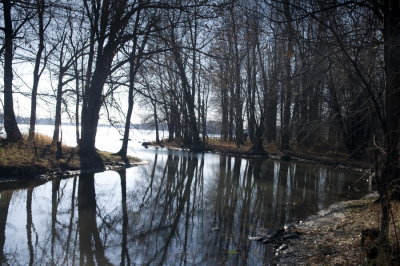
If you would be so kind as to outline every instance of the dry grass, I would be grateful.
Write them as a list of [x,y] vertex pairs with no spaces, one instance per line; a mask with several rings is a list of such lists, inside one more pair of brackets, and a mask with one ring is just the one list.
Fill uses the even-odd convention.
[[[316,143],[307,147],[293,143],[292,142],[290,151],[286,151],[285,154],[290,156],[304,159],[308,159],[313,161],[330,164],[342,164],[356,167],[367,168],[373,168],[372,158],[365,158],[357,159],[351,158],[351,154],[346,149],[327,143]],[[206,140],[205,146],[207,150],[236,155],[250,155],[255,154],[251,151],[252,145],[248,140],[244,145],[239,146],[233,141],[224,141],[219,138],[210,138]],[[278,143],[264,143],[264,148],[267,153],[271,155],[280,156],[284,155],[280,150]],[[170,148],[183,148],[180,143],[163,141],[163,145]],[[155,142],[154,145],[158,145]]]
[[8,143],[2,142],[0,146],[0,166],[3,168],[15,168],[31,166],[41,167],[45,167],[48,162],[45,158],[49,157],[47,156],[51,151],[50,146],[51,142],[51,138],[41,135],[37,135],[33,143],[28,142],[25,135],[23,141],[18,143]]
[[[59,159],[56,158],[56,145],[52,145],[52,138],[44,135],[36,134],[34,143],[27,140],[27,136],[24,136],[24,140],[20,143],[10,144],[3,141],[0,142],[0,164],[1,176],[18,175],[28,175],[67,170],[76,170],[81,169],[81,160],[77,148],[62,145],[63,158]],[[124,162],[121,157],[105,152],[99,152],[99,156],[104,165],[111,165]],[[128,158],[130,162],[137,162],[140,160],[136,158]]]
[[209,138],[206,143],[208,149],[215,150],[222,152],[244,153],[249,153],[252,146],[250,142],[248,141],[243,145],[238,146],[235,141],[223,141],[219,139]]
[[400,265],[395,263],[393,258],[399,255],[395,227],[399,235],[400,225],[400,203],[393,201],[391,204],[395,218],[391,222],[389,235],[390,247],[386,252],[379,252],[380,255],[375,259],[370,261],[367,260],[367,252],[370,246],[361,246],[361,232],[365,229],[379,228],[380,205],[375,202],[376,198],[370,198],[353,201],[341,209],[330,213],[313,221],[308,221],[299,227],[303,232],[303,236],[289,244],[292,250],[286,261],[283,261],[289,263],[295,261],[299,264],[304,265],[362,265],[366,264],[379,265]]

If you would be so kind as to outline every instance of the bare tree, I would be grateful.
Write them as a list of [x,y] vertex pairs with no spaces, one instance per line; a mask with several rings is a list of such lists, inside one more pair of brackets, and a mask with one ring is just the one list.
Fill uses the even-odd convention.
[[4,127],[7,134],[7,140],[11,142],[16,142],[21,140],[22,136],[18,127],[14,111],[13,92],[13,65],[14,45],[14,41],[16,38],[19,31],[23,26],[32,16],[29,12],[25,14],[20,14],[23,16],[20,23],[14,27],[12,15],[13,13],[14,2],[9,0],[2,0],[3,7],[4,25],[1,29],[4,33],[4,43],[2,49],[4,52]]
[[43,62],[42,64],[42,55],[45,49],[45,32],[50,23],[50,17],[46,24],[44,18],[46,6],[45,0],[36,0],[35,5],[37,12],[38,25],[37,34],[39,39],[38,44],[38,48],[36,52],[34,68],[33,73],[33,80],[31,100],[31,113],[30,118],[29,139],[33,141],[35,133],[36,118],[37,98],[37,94],[39,83],[40,77],[41,77],[46,66],[48,55],[44,55]]
[[[100,109],[102,105],[102,92],[106,79],[110,72],[113,59],[119,47],[128,40],[125,31],[128,24],[133,15],[139,10],[143,8],[141,2],[137,3],[130,3],[126,0],[122,1],[117,1],[105,0],[100,2],[93,1],[89,4],[85,2],[86,11],[90,20],[90,30],[96,38],[91,41],[91,49],[96,45],[96,60],[92,75],[89,69],[90,63],[88,67],[88,78],[90,78],[84,93],[81,121],[82,125],[80,149],[81,154],[89,158],[96,158],[95,141]],[[93,56],[94,50],[91,50],[92,55]]]

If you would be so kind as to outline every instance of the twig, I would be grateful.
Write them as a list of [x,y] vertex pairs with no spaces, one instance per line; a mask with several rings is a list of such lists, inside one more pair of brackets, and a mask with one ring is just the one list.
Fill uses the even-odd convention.
[[364,178],[365,175],[369,173],[370,174],[372,175],[373,174],[369,171],[365,171],[367,172],[363,172],[365,173],[358,179],[354,182],[352,183],[351,187],[352,187],[357,183]]

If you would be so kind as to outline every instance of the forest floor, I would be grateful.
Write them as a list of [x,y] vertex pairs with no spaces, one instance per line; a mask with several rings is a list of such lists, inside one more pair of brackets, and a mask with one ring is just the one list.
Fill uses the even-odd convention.
[[371,194],[363,199],[341,202],[332,205],[328,208],[300,223],[295,226],[301,234],[299,239],[288,240],[286,249],[277,252],[275,260],[277,264],[288,265],[368,265],[400,265],[399,237],[400,225],[400,202],[396,201],[391,201],[391,212],[392,216],[390,221],[389,238],[390,245],[385,249],[378,245],[376,240],[372,234],[368,233],[362,246],[362,230],[371,229],[370,231],[376,231],[379,226],[380,205],[377,201],[378,194]]
[[97,154],[98,160],[98,165],[90,167],[81,163],[87,160],[79,155],[79,151],[76,147],[62,146],[62,157],[57,159],[57,150],[55,145],[51,145],[51,138],[43,135],[37,135],[34,142],[30,142],[25,139],[19,143],[12,144],[4,142],[4,139],[0,139],[0,184],[5,185],[19,185],[32,182],[43,182],[54,177],[67,177],[89,172],[100,172],[106,170],[118,170],[143,163],[140,159],[133,157],[122,158],[121,156],[114,155],[108,152],[99,151]]
[[[365,158],[354,158],[348,151],[343,148],[332,146],[328,144],[317,144],[307,147],[293,144],[290,151],[281,152],[277,144],[275,143],[270,143],[264,144],[265,153],[255,152],[251,150],[252,146],[250,142],[246,141],[244,145],[237,146],[235,142],[223,141],[217,138],[210,138],[206,140],[204,148],[205,151],[243,157],[269,157],[274,159],[295,160],[320,164],[357,169],[373,169],[373,158],[363,157]],[[182,149],[189,148],[191,147],[186,147],[174,141],[169,143],[167,140],[163,140],[159,143],[153,142],[149,145],[156,146],[160,146],[175,149]]]

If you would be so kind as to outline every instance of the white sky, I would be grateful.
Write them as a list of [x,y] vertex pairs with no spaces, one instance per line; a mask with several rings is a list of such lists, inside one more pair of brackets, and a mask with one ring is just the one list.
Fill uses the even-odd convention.
[[[14,78],[13,82],[14,88],[14,109],[16,116],[30,118],[31,98],[30,96],[31,92],[31,88],[33,81],[33,65],[28,63],[13,64]],[[53,80],[51,81],[49,73],[45,71],[42,76],[39,83],[38,94],[46,94],[46,96],[40,95],[38,97],[37,112],[37,118],[54,118],[55,112],[55,102],[54,93],[52,88],[56,89],[57,85],[56,77],[53,76]],[[131,121],[134,123],[141,123],[140,111],[140,107],[135,105]],[[75,116],[75,104],[73,101],[74,98],[68,98],[68,108],[71,115]],[[70,118],[66,112],[63,112],[62,122],[70,122]],[[108,123],[106,115],[102,112],[99,123]],[[74,89],[75,82],[73,81],[64,87],[66,88]],[[1,75],[0,86],[3,87],[3,72]],[[127,103],[122,103],[123,110],[127,110]],[[122,116],[119,114],[113,118],[115,118],[120,120]],[[3,96],[1,93],[1,101],[3,101]],[[121,97],[122,100],[127,98],[125,97]]]

